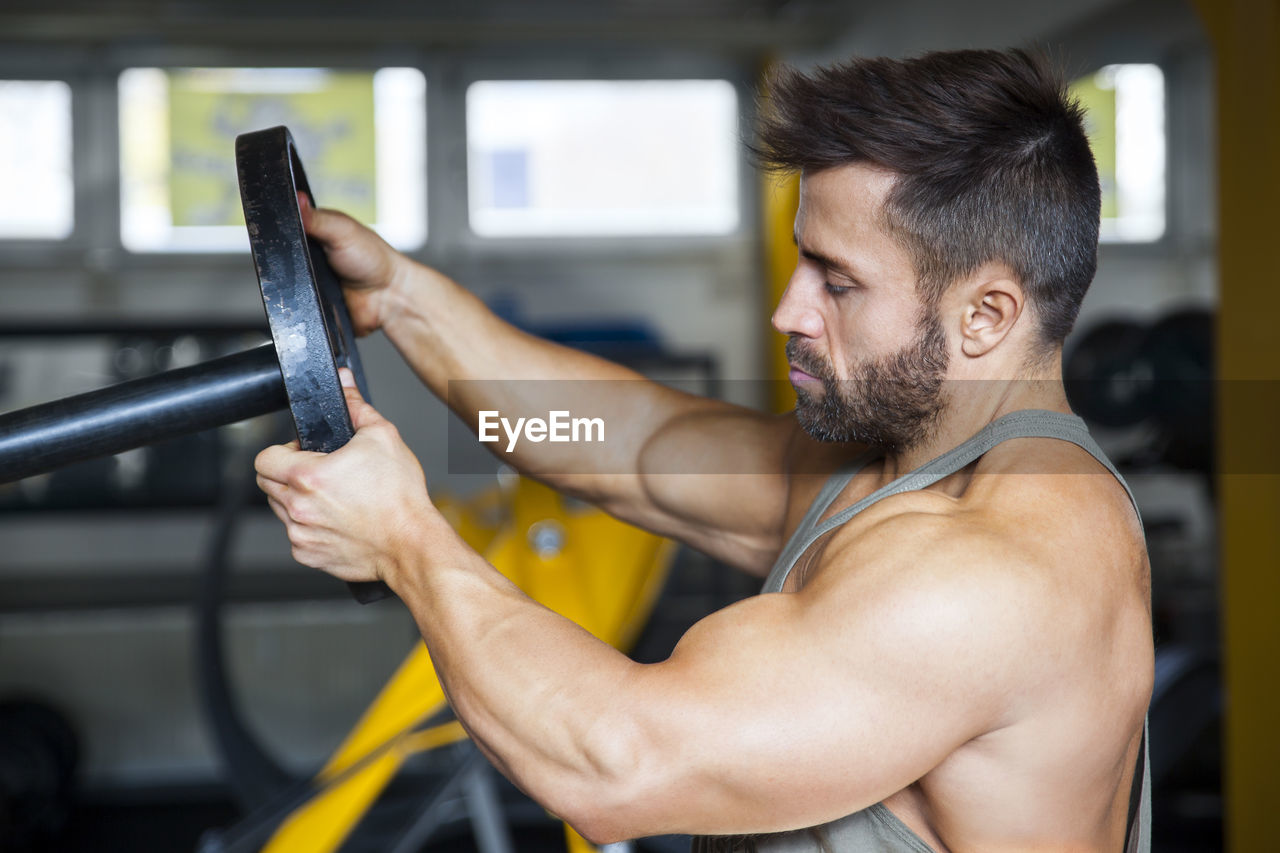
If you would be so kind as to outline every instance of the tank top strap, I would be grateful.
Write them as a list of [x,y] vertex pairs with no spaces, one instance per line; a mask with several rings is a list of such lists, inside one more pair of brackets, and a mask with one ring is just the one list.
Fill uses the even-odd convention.
[[1084,449],[1112,473],[1125,490],[1141,523],[1141,515],[1131,490],[1118,471],[1090,435],[1084,421],[1076,416],[1048,410],[1027,409],[1014,412],[995,420],[963,443],[889,483],[819,524],[818,520],[856,473],[881,455],[879,451],[869,450],[834,472],[824,485],[775,562],[761,590],[765,593],[780,592],[795,562],[817,540],[870,506],[887,497],[924,488],[962,469],[1002,442],[1017,438],[1045,437],[1068,441]]
[[780,592],[784,581],[791,568],[811,542],[807,537],[823,514],[856,474],[882,454],[879,450],[869,449],[837,468],[825,482],[776,560],[762,588],[762,592]]
[[1137,513],[1137,504],[1127,484],[1091,437],[1083,420],[1076,416],[1045,410],[1021,410],[998,419],[961,444],[891,482],[812,528],[806,537],[805,547],[877,502],[887,497],[924,488],[964,468],[1001,443],[1010,439],[1042,437],[1059,439],[1073,443],[1090,453],[1113,474],[1125,489]]

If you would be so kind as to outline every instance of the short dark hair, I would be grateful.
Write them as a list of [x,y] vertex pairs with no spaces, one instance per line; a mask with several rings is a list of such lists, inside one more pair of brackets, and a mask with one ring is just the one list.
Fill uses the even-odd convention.
[[912,257],[925,299],[934,304],[950,284],[989,261],[1005,262],[1020,281],[1039,317],[1041,344],[1055,346],[1069,334],[1096,270],[1100,204],[1099,179],[1085,132],[1082,107],[1068,95],[1064,78],[1042,58],[1025,51],[964,50],[928,53],[911,59],[861,58],[803,73],[785,66],[770,77],[755,154],[765,166],[777,169],[814,171],[861,162],[886,169],[898,175],[881,211],[885,224]]

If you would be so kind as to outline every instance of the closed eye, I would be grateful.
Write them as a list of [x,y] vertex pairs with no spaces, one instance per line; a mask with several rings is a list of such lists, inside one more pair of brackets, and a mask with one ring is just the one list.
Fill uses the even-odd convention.
[[851,286],[846,286],[836,285],[829,282],[824,282],[824,287],[827,292],[833,296],[841,296],[855,289]]

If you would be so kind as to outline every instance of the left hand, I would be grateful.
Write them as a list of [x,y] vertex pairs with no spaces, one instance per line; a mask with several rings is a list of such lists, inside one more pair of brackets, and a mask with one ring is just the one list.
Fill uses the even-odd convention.
[[399,436],[397,429],[361,398],[349,371],[342,369],[342,383],[356,434],[348,444],[329,454],[301,451],[296,441],[266,448],[256,458],[257,481],[275,514],[284,522],[295,560],[348,581],[386,581],[412,557],[427,532],[445,523],[430,501],[421,465]]

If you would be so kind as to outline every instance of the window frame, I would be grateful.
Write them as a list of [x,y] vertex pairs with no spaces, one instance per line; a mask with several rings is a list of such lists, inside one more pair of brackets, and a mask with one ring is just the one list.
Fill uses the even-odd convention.
[[[759,180],[747,157],[744,140],[749,139],[755,119],[754,90],[756,81],[748,75],[748,65],[734,62],[728,57],[647,57],[640,54],[625,58],[585,55],[570,60],[539,56],[473,56],[463,62],[448,104],[450,127],[461,128],[446,197],[461,200],[454,209],[451,236],[465,255],[501,258],[523,255],[542,257],[569,255],[594,257],[629,256],[651,257],[660,254],[713,254],[725,247],[756,239],[759,204]],[[472,84],[483,81],[639,81],[687,79],[724,80],[733,87],[738,102],[740,155],[737,159],[738,221],[733,230],[722,234],[558,235],[479,235],[470,228],[468,142],[466,132],[466,93]],[[429,218],[437,212],[429,208]]]
[[70,50],[36,51],[25,45],[0,51],[0,80],[29,82],[57,81],[67,84],[70,92],[72,208],[72,229],[65,237],[0,237],[0,251],[11,257],[14,266],[43,266],[71,256],[81,256],[93,245],[90,209],[96,192],[87,178],[94,173],[95,162],[89,151],[93,141],[91,103],[85,92],[92,87],[93,73],[85,65],[83,57]]
[[1100,46],[1093,43],[1082,43],[1075,52],[1076,56],[1066,77],[1071,81],[1095,72],[1108,65],[1135,64],[1150,64],[1158,67],[1163,77],[1163,101],[1165,136],[1165,177],[1164,210],[1165,226],[1162,234],[1155,240],[1138,242],[1128,241],[1099,241],[1098,254],[1100,264],[1116,261],[1120,263],[1158,261],[1167,258],[1172,250],[1188,237],[1185,220],[1180,211],[1184,189],[1179,186],[1182,158],[1187,154],[1181,149],[1182,142],[1175,131],[1175,124],[1180,121],[1188,94],[1178,90],[1183,83],[1174,72],[1175,61],[1167,50],[1155,45],[1117,47],[1109,43]]
[[[193,269],[241,272],[245,262],[238,252],[167,251],[135,252],[124,247],[121,231],[121,190],[118,81],[123,70],[136,67],[323,67],[351,71],[393,66],[417,68],[424,76],[426,85],[426,241],[406,255],[440,267],[457,262],[465,268],[505,268],[518,257],[542,267],[569,258],[603,262],[668,258],[675,262],[715,262],[758,242],[760,179],[744,148],[755,122],[755,63],[730,53],[709,57],[640,50],[622,57],[603,49],[564,59],[539,48],[515,51],[387,49],[332,52],[299,47],[268,51],[252,47],[217,48],[186,45],[115,48],[90,56],[67,49],[35,51],[26,47],[4,54],[0,71],[7,79],[64,80],[71,86],[74,223],[72,234],[61,240],[0,239],[0,249],[13,267],[82,270],[107,281],[134,271],[145,273]],[[718,235],[523,236],[481,237],[469,225],[465,94],[470,83],[491,79],[564,80],[637,80],[722,79],[732,84],[738,98],[740,153],[737,163],[739,218],[735,231]]]
[[1134,239],[1117,236],[1105,238],[1099,233],[1099,247],[1134,247],[1164,244],[1168,240],[1172,226],[1170,197],[1172,182],[1171,155],[1171,139],[1169,115],[1170,98],[1168,77],[1166,66],[1161,62],[1130,59],[1122,62],[1105,62],[1089,71],[1074,75],[1070,83],[1101,73],[1105,68],[1126,65],[1147,65],[1155,67],[1161,75],[1161,127],[1163,146],[1163,193],[1161,203],[1163,221],[1160,234],[1152,239]]
[[[133,261],[140,259],[199,259],[203,262],[216,263],[219,258],[236,258],[245,253],[230,249],[208,251],[197,249],[131,249],[123,243],[123,175],[119,158],[119,80],[124,71],[137,68],[156,68],[162,71],[179,68],[320,68],[328,70],[368,72],[387,67],[411,67],[424,75],[424,96],[426,100],[423,173],[428,199],[432,191],[427,170],[431,159],[431,147],[429,110],[432,96],[430,75],[420,62],[368,62],[357,56],[344,57],[338,60],[297,53],[270,56],[271,62],[261,61],[264,57],[253,51],[236,50],[211,57],[202,52],[163,53],[156,57],[150,52],[127,54],[129,61],[113,63],[109,71],[116,131],[112,141],[115,151],[114,191],[116,223],[112,248]],[[426,233],[421,245],[408,251],[413,254],[424,250],[432,239],[429,204],[424,207]],[[227,150],[228,164],[233,159],[233,151]],[[323,205],[326,200],[322,197],[317,200]],[[302,155],[305,164],[306,152],[302,151]]]
[[[727,164],[733,195],[732,206],[734,222],[732,226],[721,230],[705,228],[685,231],[662,231],[644,227],[631,231],[624,229],[615,232],[585,233],[571,230],[540,232],[535,228],[525,233],[516,228],[515,233],[482,233],[476,226],[475,218],[478,212],[475,208],[472,181],[474,176],[470,172],[472,164],[468,161],[467,201],[468,227],[470,232],[486,241],[512,239],[539,241],[559,239],[590,241],[602,239],[632,240],[645,238],[676,239],[687,237],[722,237],[734,235],[742,230],[742,179],[737,161],[741,159],[742,128],[737,124],[742,93],[732,80],[721,77],[677,77],[611,78],[530,79],[527,75],[518,78],[486,79],[467,83],[463,95],[470,116],[470,98],[475,87],[481,85],[515,85],[545,83],[571,86],[578,83],[596,83],[606,86],[632,83],[673,84],[689,83],[710,84],[716,87],[717,95],[727,87],[733,98],[733,132],[728,154],[735,161]],[[466,148],[469,158],[473,150],[471,129],[468,125],[466,135]]]
[[28,74],[8,74],[0,70],[0,81],[7,83],[61,83],[67,87],[70,155],[71,203],[71,228],[66,235],[58,236],[6,236],[0,233],[0,246],[9,246],[61,244],[71,240],[75,235],[79,220],[77,213],[77,194],[78,186],[76,164],[76,116],[75,89],[69,75],[52,74],[36,76]]

